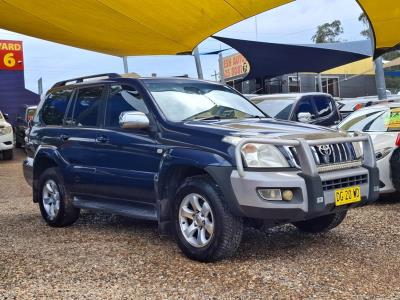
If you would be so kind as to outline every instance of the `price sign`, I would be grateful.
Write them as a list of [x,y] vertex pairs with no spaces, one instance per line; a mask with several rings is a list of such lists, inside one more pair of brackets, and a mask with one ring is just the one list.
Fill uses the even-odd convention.
[[0,40],[0,70],[24,70],[23,59],[23,53],[22,42],[20,41]]

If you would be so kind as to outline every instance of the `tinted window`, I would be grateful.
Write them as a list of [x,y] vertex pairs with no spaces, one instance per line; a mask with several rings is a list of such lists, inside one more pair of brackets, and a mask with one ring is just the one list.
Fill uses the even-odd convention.
[[77,126],[96,126],[97,124],[100,109],[102,93],[105,87],[101,86],[99,87],[95,87],[83,88],[78,90],[78,94],[75,102],[73,116],[73,124]]
[[120,127],[119,122],[119,118],[122,112],[131,111],[139,111],[147,114],[148,112],[147,108],[144,103],[143,99],[136,89],[130,86],[120,85],[115,85],[110,87],[110,94],[109,98],[107,102],[106,111],[106,118],[105,122],[107,127]]
[[72,90],[62,90],[64,91],[59,91],[49,94],[44,102],[39,116],[40,122],[46,125],[63,125],[63,120],[69,101],[72,94]]
[[300,113],[304,113],[308,112],[312,115],[315,116],[315,112],[311,101],[309,98],[306,98],[299,101],[295,118],[298,120],[297,115]]
[[330,115],[333,111],[333,105],[331,100],[329,97],[321,96],[314,96],[313,98],[319,117],[324,117]]

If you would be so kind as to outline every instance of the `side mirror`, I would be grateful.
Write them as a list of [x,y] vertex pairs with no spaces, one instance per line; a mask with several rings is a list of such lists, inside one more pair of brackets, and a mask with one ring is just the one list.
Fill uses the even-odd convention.
[[300,112],[302,113],[298,113],[297,117],[298,121],[304,123],[308,123],[312,122],[315,118],[311,113],[307,112]]
[[126,111],[128,112],[123,112],[120,114],[119,121],[120,126],[124,129],[144,129],[149,127],[149,123],[150,123],[148,118],[144,113],[137,111]]

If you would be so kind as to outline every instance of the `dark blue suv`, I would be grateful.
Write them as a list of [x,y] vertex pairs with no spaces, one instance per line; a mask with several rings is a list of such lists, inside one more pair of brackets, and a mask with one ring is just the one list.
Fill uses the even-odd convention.
[[271,226],[290,222],[301,230],[314,233],[328,231],[342,222],[348,209],[375,201],[379,188],[374,152],[369,138],[365,136],[350,137],[330,129],[288,121],[279,121],[268,117],[254,105],[230,87],[211,82],[177,78],[123,78],[116,74],[102,74],[64,81],[54,85],[39,105],[27,139],[28,158],[24,162],[24,175],[33,188],[33,201],[38,203],[44,220],[52,227],[69,226],[77,220],[81,209],[93,209],[143,219],[157,221],[161,234],[174,233],[181,249],[188,257],[201,261],[213,261],[231,256],[240,244],[244,224]]

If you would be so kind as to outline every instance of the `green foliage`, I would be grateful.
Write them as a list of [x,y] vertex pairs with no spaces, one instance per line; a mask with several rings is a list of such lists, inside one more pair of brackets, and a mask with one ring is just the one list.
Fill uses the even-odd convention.
[[341,35],[344,31],[340,20],[335,20],[334,22],[328,23],[323,24],[317,27],[317,31],[312,38],[312,41],[316,43],[332,43],[340,41],[336,38]]
[[360,34],[368,39],[372,39],[371,38],[370,24],[368,18],[364,12],[363,12],[359,15],[358,19],[361,23],[362,22],[365,28],[365,29],[360,32]]

